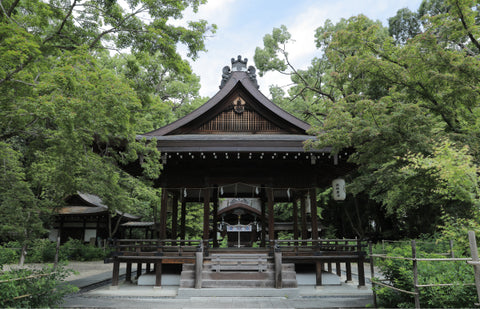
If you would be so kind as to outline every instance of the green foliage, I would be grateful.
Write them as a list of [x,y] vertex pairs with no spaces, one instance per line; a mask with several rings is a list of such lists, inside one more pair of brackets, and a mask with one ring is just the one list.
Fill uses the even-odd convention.
[[[317,140],[309,141],[307,148],[331,147],[334,153],[351,152],[348,161],[358,167],[345,177],[349,178],[347,191],[378,205],[383,217],[395,219],[391,234],[411,233],[414,237],[421,233],[435,233],[442,222],[442,211],[455,218],[468,218],[478,205],[478,179],[476,174],[480,160],[479,118],[480,112],[480,96],[478,78],[480,74],[479,13],[479,3],[469,0],[429,0],[423,2],[417,13],[403,9],[389,20],[389,28],[362,15],[340,20],[336,25],[329,21],[316,29],[315,40],[321,55],[311,60],[311,65],[305,70],[293,67],[289,61],[286,44],[292,40],[286,28],[276,29],[265,37],[263,48],[257,48],[255,60],[262,73],[272,70],[281,71],[292,76],[293,85],[287,94],[277,88],[271,88],[275,102],[312,123],[310,133],[317,136]],[[365,211],[361,222],[375,221],[378,226],[380,218],[373,218]]]
[[[470,285],[474,282],[473,267],[463,262],[443,261],[439,262],[423,261],[418,261],[418,281],[420,285],[453,283],[453,286],[429,287],[420,288],[420,303],[422,308],[457,308],[472,307],[476,300],[476,291],[475,287]],[[375,258],[375,265],[379,267],[383,276],[387,282],[397,288],[408,291],[413,292],[413,274],[412,261],[404,259]],[[414,299],[412,295],[396,291],[385,287],[377,286],[376,291],[379,306],[389,308],[410,308],[414,306]],[[448,246],[439,246],[439,242],[430,242],[425,246],[419,241],[417,248],[417,257],[426,258],[446,258],[438,254]],[[412,256],[412,251],[410,243],[405,242],[385,246],[383,252],[388,257],[402,257],[407,258]]]
[[76,287],[66,284],[59,284],[72,272],[59,265],[54,271],[53,266],[49,265],[39,270],[31,269],[20,269],[9,271],[0,271],[0,307],[5,308],[30,308],[51,307],[61,304],[64,296],[78,290]]
[[[76,1],[3,0],[0,15],[0,52],[2,56],[0,67],[0,190],[0,233],[2,241],[20,240],[23,244],[44,235],[43,224],[56,207],[62,206],[65,198],[79,191],[99,195],[113,214],[117,211],[144,214],[151,218],[153,206],[158,204],[158,190],[151,188],[151,180],[159,176],[161,167],[155,141],[136,141],[136,135],[151,130],[177,118],[184,106],[194,105],[198,96],[199,78],[191,72],[190,64],[177,52],[177,44],[186,45],[189,57],[194,58],[205,49],[204,39],[217,28],[204,21],[191,21],[185,26],[178,26],[166,21],[182,18],[182,13],[188,6],[196,10],[205,0],[166,1],[162,0],[130,0],[122,4],[118,0],[100,1],[94,0]],[[144,173],[136,178],[121,169],[138,160]],[[107,50],[129,51],[129,56],[111,56]]]
[[60,247],[60,259],[70,261],[86,261],[101,260],[108,256],[108,252],[106,252],[101,248],[96,247],[88,244],[85,244],[79,240],[70,239]]

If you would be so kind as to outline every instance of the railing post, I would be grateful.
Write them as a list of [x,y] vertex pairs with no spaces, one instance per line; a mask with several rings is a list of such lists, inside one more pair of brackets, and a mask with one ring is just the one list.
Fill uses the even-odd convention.
[[200,242],[200,245],[195,254],[195,288],[197,289],[201,289],[202,283],[203,260],[203,242]]
[[413,283],[414,285],[415,297],[414,295],[415,303],[415,308],[420,308],[420,295],[418,285],[418,268],[416,256],[416,244],[415,240],[412,240],[411,247],[412,245],[412,261],[414,281]]
[[[475,232],[473,231],[468,231],[468,234],[470,247],[472,259],[473,262],[478,263],[479,261],[478,251],[477,246]],[[474,270],[475,285],[476,287],[478,299],[480,303],[480,265],[478,264],[473,264]]]
[[362,241],[359,239],[357,239],[357,245],[358,263],[357,267],[358,269],[359,287],[364,287],[365,285],[365,279],[364,260],[364,255],[362,249]]
[[375,276],[374,264],[373,251],[373,245],[371,241],[369,243],[370,267],[371,275],[371,280],[372,290],[373,294],[374,308],[377,308],[377,298],[375,288],[374,278]]
[[277,246],[275,246],[274,258],[275,262],[275,288],[280,289],[282,288],[282,254],[280,248]]

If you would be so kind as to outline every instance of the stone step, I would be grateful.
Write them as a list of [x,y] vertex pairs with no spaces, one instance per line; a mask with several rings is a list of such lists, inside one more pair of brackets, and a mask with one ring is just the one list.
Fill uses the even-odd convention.
[[282,289],[268,288],[259,289],[241,288],[211,288],[205,289],[183,288],[179,288],[177,298],[184,299],[191,299],[195,297],[225,297],[229,298],[234,297],[284,297],[291,299],[295,298],[300,297],[299,288],[286,288]]
[[[202,288],[274,288],[275,284],[274,280],[202,280]],[[297,288],[298,286],[296,279],[282,279],[282,288]],[[194,279],[180,279],[180,288],[194,288]]]
[[[274,280],[274,272],[216,272],[202,271],[202,279],[225,280]],[[296,273],[292,271],[282,271],[282,278],[287,279],[296,279]],[[183,271],[180,278],[189,279],[193,279],[195,275],[195,271]]]
[[[293,264],[287,263],[289,264],[282,264],[282,271],[295,271],[295,265]],[[182,269],[183,271],[188,270],[194,271],[195,269],[195,265],[193,264],[183,264],[183,268]],[[203,267],[204,270],[213,270],[212,264],[207,262],[204,262]],[[274,271],[274,265],[273,263],[269,263],[268,262],[266,271],[270,270]]]

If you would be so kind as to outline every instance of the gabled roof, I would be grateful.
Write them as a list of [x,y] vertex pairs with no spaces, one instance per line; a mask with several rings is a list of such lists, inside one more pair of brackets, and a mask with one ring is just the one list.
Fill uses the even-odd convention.
[[267,116],[270,120],[273,119],[277,123],[281,123],[283,127],[288,127],[290,132],[294,132],[297,134],[307,135],[306,131],[310,128],[309,124],[299,119],[285,111],[276,105],[261,93],[258,89],[255,74],[255,69],[251,66],[246,70],[246,58],[243,62],[239,56],[238,61],[232,60],[232,67],[233,71],[229,71],[229,66],[225,67],[220,91],[215,94],[211,99],[194,111],[180,119],[161,128],[139,136],[139,138],[153,136],[161,136],[182,134],[180,129],[200,119],[208,120],[215,116],[214,114],[219,112],[215,108],[233,95],[233,93],[240,93],[251,98],[251,104],[255,105],[256,111],[260,110],[263,116]]

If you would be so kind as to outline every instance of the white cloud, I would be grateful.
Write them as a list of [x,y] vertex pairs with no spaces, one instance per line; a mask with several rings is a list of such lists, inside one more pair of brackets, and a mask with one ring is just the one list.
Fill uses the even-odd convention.
[[[208,38],[206,44],[208,52],[200,54],[200,58],[192,64],[194,72],[202,77],[200,95],[211,97],[217,92],[221,77],[221,70],[223,66],[230,65],[230,58],[240,55],[249,59],[249,65],[253,65],[253,55],[257,46],[263,47],[263,36],[271,32],[273,28],[285,24],[295,42],[287,46],[291,62],[298,68],[306,68],[314,56],[319,56],[319,52],[315,46],[314,37],[315,29],[323,25],[327,19],[337,22],[342,18],[348,18],[355,15],[364,14],[370,18],[381,20],[385,25],[388,17],[394,16],[397,10],[407,6],[413,10],[417,9],[422,0],[341,0],[337,1],[301,0],[292,1],[288,0],[209,0],[207,4],[200,6],[198,14],[185,15],[189,20],[206,19],[209,23],[218,24],[218,30],[214,37]],[[290,82],[290,77],[274,72],[269,72],[262,77],[258,77],[260,89],[265,95],[269,96],[268,85],[287,86]]]

